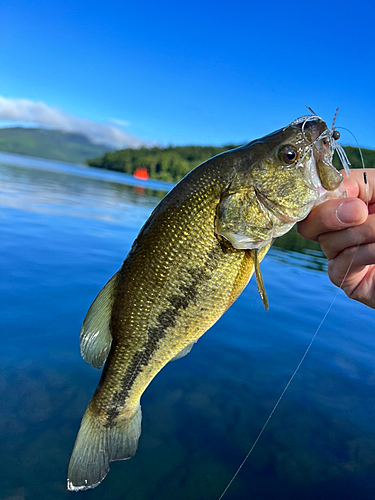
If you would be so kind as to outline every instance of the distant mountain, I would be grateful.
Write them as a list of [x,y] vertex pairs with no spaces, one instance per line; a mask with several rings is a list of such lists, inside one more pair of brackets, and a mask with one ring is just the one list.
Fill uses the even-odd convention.
[[114,149],[108,146],[95,144],[90,141],[86,136],[76,133],[69,133],[56,130],[50,130],[37,128],[33,128],[13,127],[15,128],[0,128],[0,151],[25,155],[73,163],[84,163],[87,159],[102,155],[107,152],[112,152]]

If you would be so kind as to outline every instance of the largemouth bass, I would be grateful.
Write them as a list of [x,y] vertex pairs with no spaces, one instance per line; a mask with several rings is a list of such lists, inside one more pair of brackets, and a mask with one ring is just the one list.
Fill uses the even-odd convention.
[[167,363],[188,353],[194,344],[222,315],[239,296],[255,271],[259,291],[266,308],[268,304],[259,265],[275,238],[284,234],[297,222],[306,217],[314,205],[330,197],[344,196],[342,176],[331,164],[335,143],[332,133],[321,118],[314,116],[300,117],[286,127],[253,142],[211,158],[194,169],[166,195],[153,212],[141,230],[121,268],[107,283],[92,304],[84,321],[81,333],[81,354],[87,362],[98,368],[105,364],[99,384],[84,414],[69,463],[67,485],[69,490],[83,490],[97,486],[107,474],[110,462],[129,458],[135,454],[141,430],[141,415],[140,398],[151,381]]

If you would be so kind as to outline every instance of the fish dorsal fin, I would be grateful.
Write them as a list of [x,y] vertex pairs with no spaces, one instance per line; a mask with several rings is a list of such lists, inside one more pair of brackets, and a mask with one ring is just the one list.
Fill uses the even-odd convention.
[[255,273],[257,286],[258,290],[264,306],[267,312],[269,310],[269,306],[268,297],[265,289],[263,280],[260,269],[260,262],[258,254],[259,250],[254,248],[251,252],[254,262]]
[[197,341],[194,341],[183,349],[176,355],[170,360],[173,361],[174,361],[179,359],[185,356],[191,351],[193,346],[196,342]]
[[111,346],[112,338],[109,327],[114,296],[115,286],[118,272],[106,283],[106,284],[97,296],[91,306],[86,316],[82,326],[80,337],[80,344],[81,354],[84,360],[91,365],[97,368],[102,367],[108,355]]

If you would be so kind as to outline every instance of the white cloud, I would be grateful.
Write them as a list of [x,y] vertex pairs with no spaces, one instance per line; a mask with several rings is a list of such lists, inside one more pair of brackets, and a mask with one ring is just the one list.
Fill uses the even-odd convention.
[[[144,141],[120,129],[115,124],[94,122],[87,119],[77,118],[58,109],[50,106],[42,102],[37,102],[25,99],[21,99],[7,98],[0,96],[0,120],[22,123],[29,123],[34,125],[56,129],[68,132],[75,132],[80,133],[88,137],[92,142],[100,144],[102,143],[117,148],[131,147],[135,148],[147,145]],[[122,126],[129,123],[118,119],[117,124],[121,122]],[[115,123],[115,119],[111,121]]]
[[126,127],[130,125],[130,122],[126,120],[121,119],[111,118],[109,121],[112,123],[121,127]]

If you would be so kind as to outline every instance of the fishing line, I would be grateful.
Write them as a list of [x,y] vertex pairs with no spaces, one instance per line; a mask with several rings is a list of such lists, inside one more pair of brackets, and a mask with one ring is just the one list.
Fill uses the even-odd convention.
[[338,294],[342,288],[344,282],[349,272],[352,265],[359,246],[358,244],[354,254],[342,281],[333,298],[328,308],[309,343],[299,362],[284,388],[275,404],[265,422],[263,426],[259,432],[253,444],[240,465],[226,487],[221,495],[217,500],[221,500],[235,479],[247,460],[254,449],[281,401],[300,368],[308,353],[317,335],[320,330],[322,325],[330,311]]
[[[336,127],[336,129],[339,129],[344,130],[350,133],[354,139],[358,148],[359,151],[362,164],[362,168],[365,169],[365,165],[363,155],[361,149],[357,140],[355,136],[349,129],[342,127]],[[364,183],[367,184],[367,181]],[[368,200],[367,198],[367,202],[368,204]],[[365,193],[368,194],[368,192]],[[366,178],[367,180],[367,177]]]
[[[232,484],[253,451],[284,396],[289,387],[296,375],[310,350],[314,341],[331,309],[339,293],[343,289],[343,285],[352,266],[360,244],[359,242],[355,248],[353,256],[338,288],[328,308],[311,339],[300,360],[276,402],[248,452],[234,474],[224,490],[218,499],[221,500]],[[369,200],[369,187],[367,181],[367,175],[365,170],[365,166],[361,150],[354,135],[348,130],[353,136],[357,143],[360,152],[362,163],[364,184],[366,188],[366,205],[368,210]],[[339,148],[335,147],[336,151]],[[336,141],[334,141],[336,146]]]

